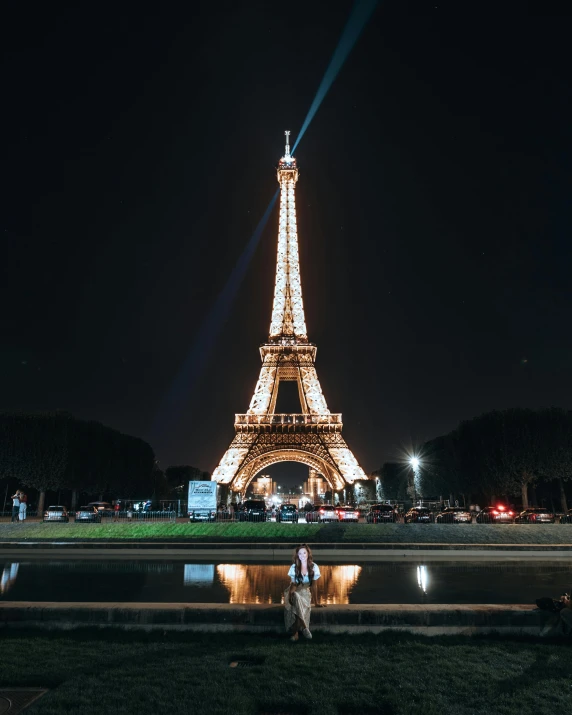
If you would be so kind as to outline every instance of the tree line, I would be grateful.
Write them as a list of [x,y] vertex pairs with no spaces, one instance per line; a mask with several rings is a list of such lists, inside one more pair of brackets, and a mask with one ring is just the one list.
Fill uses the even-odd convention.
[[177,497],[186,478],[211,479],[209,474],[192,467],[170,467],[164,473],[158,467],[152,447],[144,440],[121,432],[97,422],[78,419],[66,412],[45,413],[0,412],[0,480],[14,482],[19,486],[38,491],[38,512],[43,512],[46,491],[71,490],[71,509],[76,508],[78,495],[82,492],[102,500],[106,494],[128,499],[154,495],[154,499]]
[[557,488],[562,510],[567,511],[565,482],[572,478],[572,412],[558,408],[537,409],[514,408],[506,410],[492,411],[472,419],[463,421],[451,432],[428,441],[419,449],[420,467],[415,472],[407,464],[387,463],[371,476],[378,479],[384,498],[404,499],[414,494],[417,498],[433,498],[444,495],[462,496],[467,501],[483,500],[489,503],[495,498],[509,496],[518,499],[524,508],[528,507],[530,497],[537,485]]

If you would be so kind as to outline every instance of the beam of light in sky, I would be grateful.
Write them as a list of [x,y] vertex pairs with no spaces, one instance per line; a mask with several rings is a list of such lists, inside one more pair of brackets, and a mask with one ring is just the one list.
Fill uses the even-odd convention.
[[378,0],[356,0],[349,18],[327,69],[299,133],[291,153],[293,154],[314,117],[327,93],[372,14],[378,4]]
[[[166,432],[171,421],[188,403],[189,397],[209,358],[216,340],[225,323],[263,231],[276,202],[279,193],[278,189],[237,262],[226,284],[203,323],[191,349],[166,395],[162,401],[152,428],[152,433],[155,437]],[[377,5],[378,0],[356,0],[343,32],[292,150],[292,154],[298,145],[319,107]]]
[[203,321],[201,327],[192,347],[165,397],[162,402],[152,430],[154,434],[163,432],[167,428],[166,417],[173,418],[173,412],[185,406],[188,402],[190,393],[210,356],[212,348],[225,323],[237,293],[243,280],[262,233],[271,214],[279,194],[279,189],[277,189],[226,283],[208,314]]

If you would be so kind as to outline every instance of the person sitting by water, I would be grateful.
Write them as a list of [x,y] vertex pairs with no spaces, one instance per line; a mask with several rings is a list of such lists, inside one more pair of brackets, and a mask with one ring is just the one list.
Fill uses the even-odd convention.
[[293,557],[293,563],[290,568],[288,574],[291,580],[289,587],[284,591],[285,625],[287,632],[291,634],[290,640],[297,641],[300,631],[306,639],[311,639],[312,635],[309,628],[312,600],[313,595],[314,605],[318,606],[316,581],[320,578],[320,569],[313,561],[311,549],[305,543],[296,547]]

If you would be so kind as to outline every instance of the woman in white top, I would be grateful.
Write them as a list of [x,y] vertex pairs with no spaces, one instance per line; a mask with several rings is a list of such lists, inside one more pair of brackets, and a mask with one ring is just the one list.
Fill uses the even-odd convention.
[[27,505],[27,497],[22,491],[20,494],[19,517],[20,523],[26,519]]
[[296,547],[293,557],[293,563],[288,573],[291,583],[284,593],[285,619],[286,630],[290,633],[292,641],[297,641],[299,632],[306,638],[313,638],[309,628],[312,599],[312,594],[314,603],[317,607],[317,593],[316,582],[320,577],[320,571],[318,565],[313,562],[311,549],[305,544]]

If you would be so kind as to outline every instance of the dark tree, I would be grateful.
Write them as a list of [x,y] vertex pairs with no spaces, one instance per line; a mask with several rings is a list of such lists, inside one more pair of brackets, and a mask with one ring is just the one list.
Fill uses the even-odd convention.
[[153,471],[155,462],[153,451],[149,444],[138,438],[126,435],[96,422],[88,422],[76,419],[68,413],[57,412],[44,414],[30,414],[12,413],[0,415],[0,474],[15,479],[22,485],[37,489],[39,493],[38,512],[43,510],[46,490],[71,489],[74,507],[78,491],[96,494],[101,498],[105,492],[131,496],[138,492],[152,490],[154,485]]
[[517,408],[500,411],[493,411],[463,422],[450,434],[434,439],[424,445],[423,474],[427,487],[440,493],[448,491],[471,495],[483,494],[490,500],[498,494],[510,494],[520,496],[524,508],[528,505],[528,490],[540,479],[560,481],[562,505],[566,506],[563,482],[572,476],[572,420],[569,412],[555,408],[536,410]]
[[180,495],[185,493],[188,488],[188,481],[210,481],[211,477],[210,473],[188,465],[180,465],[178,466],[170,466],[165,471],[166,484],[169,495]]
[[18,413],[5,413],[0,416],[0,472],[4,475],[13,478],[22,485],[39,490],[38,513],[43,512],[46,490],[58,490],[64,485],[65,475],[68,458],[68,443],[70,415],[63,413],[29,414]]
[[353,499],[354,503],[359,504],[365,503],[367,501],[374,501],[376,497],[375,480],[373,479],[366,480],[356,480],[353,484]]
[[557,408],[551,408],[543,411],[542,444],[542,463],[539,469],[542,479],[546,481],[556,480],[558,484],[562,511],[566,512],[568,508],[564,486],[564,482],[570,480],[572,476],[572,412]]
[[408,464],[385,462],[379,471],[374,472],[374,477],[378,478],[380,482],[381,499],[390,500],[403,501],[407,499],[408,495],[407,491],[409,483],[409,476],[410,468]]

